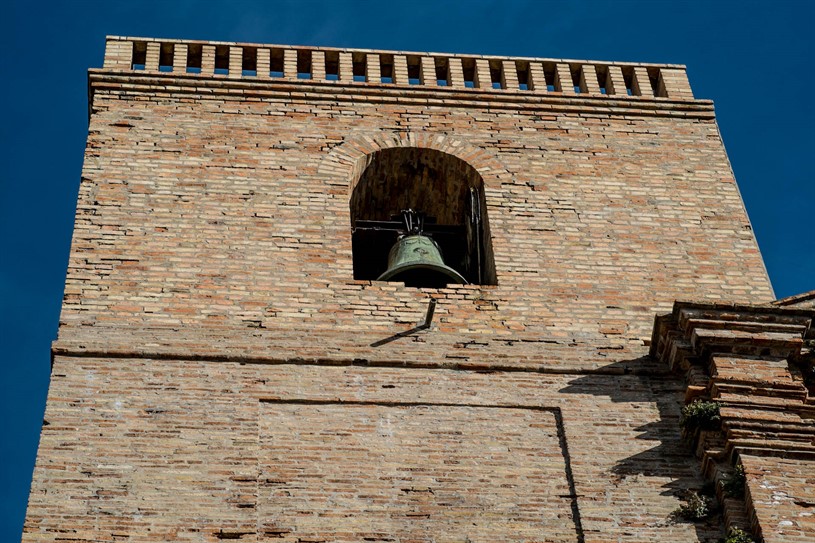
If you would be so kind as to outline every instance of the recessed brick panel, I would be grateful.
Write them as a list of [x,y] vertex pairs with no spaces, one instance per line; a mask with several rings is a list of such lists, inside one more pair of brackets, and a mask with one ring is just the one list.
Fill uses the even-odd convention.
[[577,541],[565,461],[553,412],[535,409],[437,405],[311,404],[263,403],[260,412],[260,458],[259,515],[266,535],[281,535],[283,541],[318,540],[354,543],[362,540],[508,542],[553,540]]

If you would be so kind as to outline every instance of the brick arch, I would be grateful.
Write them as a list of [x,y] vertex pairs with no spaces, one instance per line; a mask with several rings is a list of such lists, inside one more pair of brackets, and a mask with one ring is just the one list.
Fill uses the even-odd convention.
[[483,148],[472,145],[446,135],[411,132],[404,133],[384,132],[352,137],[336,147],[323,159],[318,167],[318,176],[335,180],[340,179],[348,179],[348,196],[352,194],[364,171],[378,151],[395,148],[408,147],[423,149],[431,149],[451,155],[470,165],[481,177],[486,189],[499,187],[502,181],[506,182],[511,175],[494,154]]
[[[435,232],[434,237],[444,254],[445,262],[463,275],[470,282],[483,285],[497,284],[488,213],[488,192],[511,180],[511,175],[491,152],[448,136],[419,133],[380,133],[352,137],[331,151],[318,167],[318,175],[335,186],[347,183],[350,222],[353,232],[354,278],[359,279],[374,279],[387,269],[387,255],[397,238],[354,229],[357,220],[389,221],[400,208],[419,208],[437,221],[432,223],[454,228]],[[384,201],[394,204],[393,210],[383,206]],[[388,175],[388,168],[395,164],[399,166]],[[388,183],[380,184],[375,180],[388,179]],[[474,208],[476,220],[469,219]]]

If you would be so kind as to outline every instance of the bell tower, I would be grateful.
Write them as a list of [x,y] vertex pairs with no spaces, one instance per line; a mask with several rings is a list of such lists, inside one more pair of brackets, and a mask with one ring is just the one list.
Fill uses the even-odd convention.
[[[712,102],[693,97],[684,66],[109,37],[103,67],[89,70],[89,133],[49,396],[23,541],[81,541],[492,542],[708,541],[735,525],[759,533],[748,517],[716,514],[700,522],[674,522],[671,514],[704,486],[706,474],[678,427],[689,384],[680,370],[711,350],[674,362],[688,321],[678,309],[652,337],[655,315],[671,313],[675,300],[693,299],[702,304],[770,302],[773,295],[716,126]],[[797,313],[794,335],[809,328],[805,309]]]

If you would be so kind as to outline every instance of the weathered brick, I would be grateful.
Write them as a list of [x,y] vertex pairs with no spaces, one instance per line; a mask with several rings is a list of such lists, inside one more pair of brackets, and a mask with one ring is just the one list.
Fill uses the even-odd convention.
[[[687,385],[678,369],[690,366],[699,344],[734,347],[715,359],[716,372],[688,371],[694,395],[720,387],[724,396],[742,394],[738,365],[757,356],[771,361],[746,373],[765,402],[743,412],[760,421],[780,393],[801,402],[807,391],[779,361],[803,345],[797,317],[759,329],[718,324],[707,309],[658,322],[663,351],[649,353],[655,314],[669,312],[677,299],[766,303],[773,297],[716,125],[711,102],[693,99],[683,67],[529,59],[530,89],[520,90],[514,70],[519,59],[475,58],[475,89],[464,88],[462,56],[415,53],[424,81],[409,86],[407,53],[257,45],[257,77],[242,76],[242,44],[174,42],[173,73],[156,72],[161,41],[145,39],[148,70],[131,70],[132,39],[110,37],[104,67],[90,71],[90,128],[46,415],[23,540],[280,541],[702,541],[721,536],[720,524],[669,523],[682,491],[701,488],[705,472],[681,438],[678,423]],[[360,182],[368,175],[389,183],[421,164],[426,192],[444,192],[452,216],[461,186],[443,180],[459,176],[483,188],[487,234],[497,284],[421,288],[354,278],[351,209],[355,187],[371,199],[385,193]],[[202,46],[202,74],[184,73],[182,48]],[[214,77],[216,47],[228,47],[230,77]],[[379,54],[393,55],[394,83],[380,83]],[[734,439],[756,454],[749,428],[733,419]],[[562,93],[547,93],[543,68],[556,65]],[[339,59],[339,81],[324,82],[326,54]],[[451,86],[436,86],[435,60],[447,60]],[[312,79],[297,78],[298,51],[312,59]],[[587,93],[574,93],[570,66],[582,66]],[[367,58],[368,82],[353,82],[353,60]],[[490,63],[503,67],[505,89],[492,89]],[[649,89],[627,96],[623,70]],[[650,96],[649,68],[671,100]],[[268,78],[276,53],[282,53],[283,78]],[[425,320],[431,296],[437,303],[431,325],[412,330]],[[733,506],[727,522],[740,522],[750,509]],[[609,74],[605,96],[596,87],[598,69]],[[781,462],[762,476],[792,473]],[[403,162],[376,162],[387,153]],[[744,463],[751,478],[761,465]],[[776,517],[756,506],[759,519]],[[799,429],[800,420],[775,421]]]

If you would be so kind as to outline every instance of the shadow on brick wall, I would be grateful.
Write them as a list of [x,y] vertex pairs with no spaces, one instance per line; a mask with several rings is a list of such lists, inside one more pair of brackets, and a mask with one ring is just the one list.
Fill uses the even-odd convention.
[[[579,394],[610,398],[612,402],[620,404],[620,409],[612,413],[594,413],[590,415],[594,420],[617,421],[622,424],[646,403],[655,406],[658,414],[656,419],[630,429],[633,435],[624,438],[650,442],[655,445],[646,450],[617,460],[608,473],[608,485],[617,485],[630,478],[638,478],[634,485],[659,485],[661,495],[677,496],[677,507],[690,492],[703,493],[708,490],[699,469],[699,464],[689,446],[681,439],[680,418],[685,386],[681,378],[672,374],[648,356],[638,358],[620,361],[605,366],[595,373],[583,375],[574,379],[559,392],[567,394]],[[716,541],[722,536],[721,517],[717,514],[706,520],[695,523],[698,541]],[[569,425],[569,408],[564,406],[564,415],[567,429]],[[665,525],[674,521],[669,515],[664,518]],[[586,417],[586,413],[580,405],[581,416]]]

